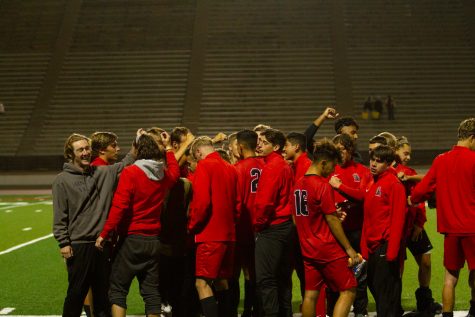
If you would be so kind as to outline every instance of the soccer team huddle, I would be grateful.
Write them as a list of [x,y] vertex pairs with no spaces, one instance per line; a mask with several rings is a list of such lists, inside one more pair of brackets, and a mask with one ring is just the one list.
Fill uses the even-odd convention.
[[[456,286],[461,268],[468,262],[471,296],[469,316],[475,316],[475,118],[466,119],[459,126],[457,144],[449,151],[438,156],[425,176],[408,167],[412,148],[407,138],[384,131],[369,140],[369,168],[364,165],[356,148],[359,126],[352,117],[341,117],[333,107],[327,107],[303,133],[286,134],[263,124],[225,136],[222,132],[212,138],[204,136],[195,137],[187,127],[176,127],[169,134],[161,128],[139,129],[125,158],[117,163],[119,150],[117,136],[111,132],[95,132],[89,137],[79,134],[71,134],[65,142],[64,155],[66,162],[53,184],[54,234],[66,263],[68,274],[68,288],[63,308],[63,316],[80,316],[83,308],[89,316],[126,316],[127,297],[133,279],[137,277],[147,316],[196,317],[237,317],[240,298],[239,277],[242,271],[244,278],[243,316],[292,317],[292,272],[297,271],[302,298],[300,309],[303,317],[328,316],[348,316],[351,309],[357,317],[368,315],[368,288],[374,297],[377,317],[402,316],[404,312],[401,304],[402,278],[407,248],[419,264],[418,283],[415,292],[417,310],[411,315],[432,316],[442,312],[444,317],[453,316]],[[426,217],[425,202],[429,199],[436,201],[438,231],[444,235],[444,262],[445,272],[442,305],[434,300],[430,286],[432,244],[424,228]],[[331,138],[314,138],[320,126],[329,119],[334,121],[336,135]]]

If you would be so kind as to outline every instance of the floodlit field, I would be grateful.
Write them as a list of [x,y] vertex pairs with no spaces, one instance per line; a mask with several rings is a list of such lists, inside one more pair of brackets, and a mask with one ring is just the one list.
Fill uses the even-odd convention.
[[[60,315],[67,284],[67,276],[65,266],[56,243],[51,234],[52,220],[52,205],[50,196],[0,196],[0,310],[7,308],[15,308],[8,314],[13,315]],[[436,300],[440,301],[444,270],[442,266],[443,246],[443,237],[435,232],[435,212],[431,209],[428,213],[429,223],[425,226],[435,247],[432,258],[432,281],[431,286]],[[406,262],[403,286],[402,303],[405,310],[413,310],[415,306],[415,297],[414,292],[418,286],[417,275],[417,266],[410,253]],[[470,294],[470,290],[467,284],[467,272],[465,268],[461,274],[459,284],[456,291],[456,310],[468,310]],[[128,299],[128,315],[143,314],[144,310],[136,283],[134,283]],[[293,294],[294,310],[297,313],[300,300],[298,280],[294,274],[294,290]],[[374,302],[370,296],[369,311],[375,311]],[[37,241],[27,245],[21,245],[35,240]]]

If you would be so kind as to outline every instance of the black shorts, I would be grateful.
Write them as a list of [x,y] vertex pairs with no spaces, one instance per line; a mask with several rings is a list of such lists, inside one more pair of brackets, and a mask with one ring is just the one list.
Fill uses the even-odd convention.
[[413,256],[421,255],[426,253],[433,249],[433,247],[429,238],[425,230],[426,229],[423,229],[421,234],[421,238],[420,239],[416,241],[412,241],[409,236],[407,243],[407,248],[409,249]]

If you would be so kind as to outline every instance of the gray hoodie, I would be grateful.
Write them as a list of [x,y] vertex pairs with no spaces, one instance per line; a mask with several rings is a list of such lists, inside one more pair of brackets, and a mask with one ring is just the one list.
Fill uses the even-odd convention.
[[143,160],[138,160],[133,164],[139,167],[147,176],[150,179],[156,181],[161,181],[164,177],[164,162],[159,161],[142,159]]
[[53,222],[53,233],[60,247],[76,243],[94,242],[99,235],[107,218],[118,179],[120,173],[124,167],[134,162],[132,155],[128,154],[121,162],[112,165],[92,167],[88,172],[83,172],[70,163],[63,164],[63,172],[57,175],[52,185],[54,221]]

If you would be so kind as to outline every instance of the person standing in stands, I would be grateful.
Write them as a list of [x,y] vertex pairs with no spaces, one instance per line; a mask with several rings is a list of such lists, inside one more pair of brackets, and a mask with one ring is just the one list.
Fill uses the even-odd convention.
[[451,150],[436,157],[431,167],[420,183],[415,186],[408,200],[409,204],[417,204],[428,199],[432,192],[436,191],[437,230],[444,235],[444,260],[445,274],[442,298],[442,317],[452,317],[455,300],[455,288],[458,282],[459,274],[466,260],[468,264],[469,274],[468,282],[471,289],[470,307],[468,316],[475,316],[475,188],[475,118],[470,118],[461,122],[458,129],[458,142]]
[[[107,293],[109,286],[109,267],[110,243],[105,243],[104,252],[98,251],[94,246],[95,241],[101,230],[106,220],[119,174],[125,166],[134,162],[134,147],[123,161],[109,166],[91,166],[91,153],[90,140],[85,136],[78,134],[71,134],[66,141],[64,148],[64,156],[67,161],[63,167],[63,172],[56,177],[52,185],[53,199],[53,234],[59,245],[61,254],[66,262],[68,273],[68,287],[63,309],[63,316],[77,317],[81,315],[82,308],[88,289],[92,288],[94,313],[97,317],[110,316],[110,305]],[[143,133],[139,129],[138,134]]]
[[[190,152],[198,162],[193,179],[193,198],[191,203],[188,227],[189,232],[195,235],[196,251],[196,286],[205,317],[232,316],[232,298],[228,288],[228,281],[233,275],[234,250],[235,244],[235,226],[237,217],[236,210],[236,193],[237,175],[234,167],[223,160],[215,150],[212,141],[209,137],[198,137],[192,143]],[[217,293],[213,293],[212,285]]]
[[159,254],[160,242],[159,237],[161,228],[160,215],[169,189],[175,184],[179,177],[179,168],[170,144],[169,135],[165,132],[161,134],[163,144],[168,152],[160,145],[152,135],[146,134],[141,135],[137,141],[137,159],[134,164],[123,169],[113,200],[109,215],[102,231],[96,241],[96,247],[101,251],[106,240],[115,230],[123,238],[112,266],[110,290],[109,294],[112,305],[112,317],[125,317],[127,307],[126,298],[132,281],[136,276],[139,282],[140,291],[145,303],[145,315],[153,317],[159,317],[161,310],[161,304],[159,290]]
[[293,177],[293,173],[291,168],[282,157],[281,153],[285,145],[286,140],[283,133],[274,129],[267,129],[261,133],[258,140],[257,153],[264,158],[265,165],[258,183],[253,213],[254,217],[253,224],[256,235],[255,242],[255,253],[256,281],[260,306],[264,317],[273,316],[292,317],[292,307],[291,303],[292,293],[292,282],[291,277],[292,269],[290,257],[292,253],[293,226],[291,212]]

